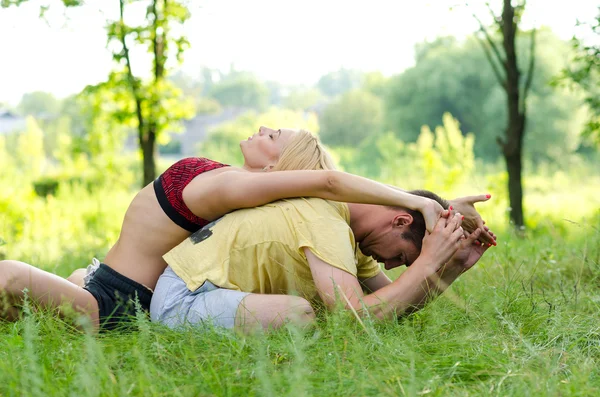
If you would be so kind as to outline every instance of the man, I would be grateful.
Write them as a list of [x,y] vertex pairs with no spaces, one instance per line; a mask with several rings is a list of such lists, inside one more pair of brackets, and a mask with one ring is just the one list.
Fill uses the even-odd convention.
[[[317,199],[298,199],[279,201],[256,208],[235,211],[195,233],[164,257],[169,266],[158,282],[151,304],[151,318],[173,327],[186,323],[197,323],[209,320],[219,326],[246,330],[258,327],[275,328],[286,322],[309,323],[314,319],[314,312],[309,301],[318,298],[330,309],[340,301],[348,309],[382,318],[393,317],[419,308],[429,299],[439,294],[462,273],[474,265],[488,247],[476,244],[481,228],[465,238],[461,224],[463,216],[445,211],[431,234],[426,235],[424,219],[419,212],[406,209],[364,204],[346,204]],[[387,270],[404,264],[410,267],[393,283],[381,270],[377,261],[384,263]],[[435,194],[424,191],[410,192],[434,199],[447,209],[448,203]],[[371,292],[365,296],[363,287]]]

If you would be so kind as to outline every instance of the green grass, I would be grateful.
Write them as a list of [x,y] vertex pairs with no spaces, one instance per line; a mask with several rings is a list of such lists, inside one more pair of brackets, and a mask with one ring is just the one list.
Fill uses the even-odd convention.
[[[475,268],[460,278],[448,292],[421,311],[397,322],[376,323],[366,320],[362,326],[346,313],[320,313],[316,327],[305,330],[289,327],[265,335],[243,336],[227,331],[202,327],[173,331],[139,317],[136,330],[97,335],[84,334],[47,312],[29,312],[17,323],[0,323],[0,396],[72,395],[83,396],[143,395],[148,396],[281,396],[387,396],[482,396],[600,396],[600,215],[593,187],[588,176],[588,183],[568,190],[547,182],[547,191],[537,185],[528,202],[537,227],[518,236],[505,226],[501,206],[486,207],[488,223],[498,230],[500,243],[486,254]],[[65,189],[55,198],[37,199],[28,188],[16,188],[20,178],[0,177],[10,189],[0,193],[0,237],[8,243],[0,247],[0,256],[27,261],[66,276],[77,267],[85,266],[93,255],[102,256],[117,237],[122,216],[134,193],[101,189],[93,195],[80,188]]]
[[241,336],[229,331],[195,328],[173,331],[139,318],[137,330],[92,336],[73,331],[67,323],[55,319],[50,313],[32,314],[17,323],[0,325],[0,395],[176,395],[189,396],[288,395],[292,396],[333,395],[409,395],[456,396],[472,395],[531,396],[598,395],[600,391],[600,315],[600,234],[590,228],[587,234],[570,238],[558,245],[545,235],[534,237],[502,236],[502,242],[474,269],[465,275],[443,296],[418,313],[397,322],[359,324],[344,313],[321,314],[317,326],[306,331],[290,327],[267,335]]

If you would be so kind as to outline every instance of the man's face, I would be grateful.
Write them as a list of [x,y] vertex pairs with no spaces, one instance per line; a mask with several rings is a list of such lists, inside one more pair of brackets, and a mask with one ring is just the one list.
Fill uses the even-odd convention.
[[417,258],[420,254],[420,251],[412,240],[403,235],[410,232],[410,224],[412,221],[412,217],[404,212],[404,215],[397,215],[392,219],[376,228],[365,238],[360,242],[359,246],[364,255],[371,256],[380,263],[384,264],[387,270],[403,265],[411,265]]

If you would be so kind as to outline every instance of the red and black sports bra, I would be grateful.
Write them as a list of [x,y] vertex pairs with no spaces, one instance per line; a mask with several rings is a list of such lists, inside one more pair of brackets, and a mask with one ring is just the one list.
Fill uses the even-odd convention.
[[196,176],[205,172],[228,166],[227,164],[223,164],[206,158],[185,158],[175,163],[156,179],[153,184],[155,192],[161,207],[170,219],[176,224],[192,233],[200,229],[209,222],[199,217],[192,213],[183,200],[182,194],[183,190],[192,180]]

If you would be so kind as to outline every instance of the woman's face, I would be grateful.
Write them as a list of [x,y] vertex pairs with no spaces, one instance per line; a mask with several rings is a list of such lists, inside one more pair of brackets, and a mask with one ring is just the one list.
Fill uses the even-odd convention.
[[291,138],[297,132],[289,129],[281,129],[275,130],[267,127],[261,126],[258,132],[240,143],[241,148],[244,158],[245,168],[258,170],[259,169],[270,168],[276,164],[283,150]]

